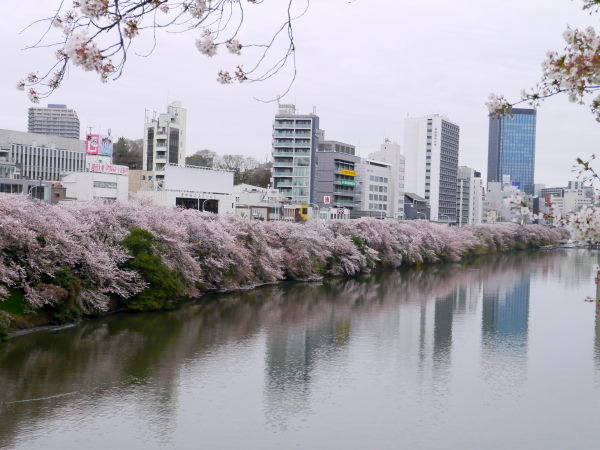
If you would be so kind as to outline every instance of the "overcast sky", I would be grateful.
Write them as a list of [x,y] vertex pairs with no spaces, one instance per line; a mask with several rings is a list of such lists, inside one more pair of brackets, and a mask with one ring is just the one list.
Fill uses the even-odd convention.
[[[437,0],[419,1],[389,0],[313,0],[307,14],[295,23],[298,76],[289,95],[282,102],[295,103],[301,112],[317,111],[327,138],[355,144],[362,156],[377,150],[385,136],[402,144],[404,117],[441,113],[460,126],[460,163],[487,172],[488,117],[484,104],[490,92],[505,94],[509,98],[516,98],[521,89],[536,84],[546,50],[563,48],[562,33],[567,25],[578,26],[597,25],[597,18],[580,11],[581,0]],[[223,55],[209,59],[194,48],[195,34],[161,35],[155,52],[147,59],[131,54],[126,72],[119,80],[102,85],[95,74],[72,70],[65,85],[42,103],[65,103],[77,110],[83,127],[94,126],[100,132],[110,128],[113,135],[142,138],[145,108],[162,112],[170,100],[181,100],[188,111],[188,155],[204,147],[220,153],[238,153],[264,160],[270,154],[272,123],[277,104],[256,102],[255,97],[270,99],[283,90],[290,76],[287,72],[266,83],[223,86],[215,81],[218,69],[252,62],[252,58]],[[598,151],[600,127],[586,106],[575,105],[560,97],[546,101],[538,112],[537,145],[535,182],[561,186],[574,177],[570,170],[577,156],[586,157]],[[0,50],[5,63],[0,71],[0,128],[27,130],[27,96],[14,88],[17,81],[30,71],[46,69],[53,58],[53,50],[20,50],[39,36],[40,27],[18,34],[20,30],[34,20],[49,15],[60,0],[29,0],[4,10],[0,30]],[[282,20],[284,0],[265,0],[262,5],[253,5],[241,43],[260,40]],[[139,53],[147,49],[151,41],[143,37],[136,43]]]

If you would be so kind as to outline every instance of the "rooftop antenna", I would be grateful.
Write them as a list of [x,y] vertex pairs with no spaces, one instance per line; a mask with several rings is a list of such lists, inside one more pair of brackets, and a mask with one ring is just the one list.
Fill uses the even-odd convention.
[[111,135],[111,130],[112,129],[108,128],[107,133],[108,137],[112,136]]
[[316,105],[313,105],[313,114],[317,115],[316,114]]
[[88,134],[92,134],[92,132],[93,126],[89,126],[87,127],[88,129]]

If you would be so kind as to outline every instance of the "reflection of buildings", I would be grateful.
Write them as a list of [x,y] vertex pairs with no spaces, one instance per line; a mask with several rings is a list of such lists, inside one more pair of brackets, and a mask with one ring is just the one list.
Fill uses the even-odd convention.
[[484,336],[492,337],[496,339],[505,337],[513,340],[520,339],[527,341],[529,308],[530,286],[530,278],[523,278],[511,287],[501,287],[489,290],[484,288],[483,301],[482,329]]
[[530,293],[530,275],[522,276],[514,276],[512,285],[508,279],[498,279],[484,286],[483,292],[482,315],[482,366],[487,378],[498,388],[509,390],[525,381],[527,372],[527,360],[528,328]]
[[274,423],[282,424],[290,413],[296,413],[304,411],[308,408],[311,378],[315,363],[323,353],[330,354],[347,343],[350,335],[350,322],[346,319],[335,320],[332,311],[331,318],[315,323],[309,323],[304,326],[289,326],[277,327],[270,330],[267,338],[266,361],[266,380],[267,418]]

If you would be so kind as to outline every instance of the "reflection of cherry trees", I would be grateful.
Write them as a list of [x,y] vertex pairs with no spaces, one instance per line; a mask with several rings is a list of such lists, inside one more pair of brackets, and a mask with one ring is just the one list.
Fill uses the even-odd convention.
[[[482,283],[505,284],[522,274],[549,270],[563,259],[557,252],[535,252],[526,255],[500,255],[488,257],[481,263],[471,262],[465,267],[457,264],[441,265],[422,270],[372,273],[358,279],[334,279],[318,283],[283,284],[223,295],[164,314],[118,315],[52,333],[37,333],[12,339],[0,346],[0,442],[2,448],[11,446],[11,441],[24,430],[72,413],[76,404],[82,407],[83,414],[108,406],[119,397],[152,411],[160,411],[165,422],[152,423],[151,416],[144,419],[152,436],[154,427],[168,427],[167,419],[175,420],[182,373],[201,369],[220,352],[226,353],[238,344],[261,339],[265,332],[269,339],[280,337],[283,331],[296,332],[310,331],[313,341],[304,341],[304,345],[326,352],[343,352],[349,345],[357,321],[379,317],[395,317],[394,312],[406,304],[417,305],[451,294],[461,287]],[[305,368],[305,378],[287,379],[295,386],[280,386],[279,395],[296,395],[299,382],[311,383],[311,373],[320,356],[317,351]],[[276,347],[266,346],[266,357],[275,358]],[[381,334],[395,335],[395,329],[377,328]],[[279,375],[265,371],[265,377]],[[281,370],[288,368],[287,363],[279,366]],[[309,385],[300,388],[310,392]]]

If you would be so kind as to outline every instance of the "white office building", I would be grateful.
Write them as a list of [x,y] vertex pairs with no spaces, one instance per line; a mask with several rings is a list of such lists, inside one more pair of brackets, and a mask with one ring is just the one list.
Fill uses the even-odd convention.
[[166,112],[158,115],[154,114],[146,118],[144,129],[143,154],[143,170],[148,171],[153,173],[152,177],[158,188],[161,187],[164,181],[166,166],[174,164],[180,166],[185,164],[186,149],[186,120],[187,114],[186,109],[181,106],[181,102],[176,101],[169,104]]
[[404,151],[406,167],[405,188],[406,192],[412,192],[428,200],[431,210],[431,221],[450,223],[456,223],[456,201],[457,179],[459,144],[459,126],[451,122],[443,116],[437,115],[431,115],[423,118],[406,118],[405,123],[405,130]]
[[319,141],[319,118],[316,114],[301,115],[296,113],[295,105],[280,105],[278,112],[273,123],[273,145],[272,149],[273,163],[272,173],[273,185],[289,202],[297,204],[311,204],[314,200],[313,173],[315,169],[316,157]]
[[360,208],[362,215],[366,215],[381,218],[392,217],[392,205],[391,187],[394,183],[392,176],[392,165],[388,163],[369,159],[363,159],[358,166],[359,181],[361,196],[361,206]]
[[457,222],[458,226],[478,225],[481,224],[482,216],[483,189],[481,173],[469,167],[459,165],[457,175]]
[[393,142],[386,138],[382,145],[381,143],[380,151],[370,154],[369,157],[372,160],[379,161],[391,164],[391,172],[390,195],[391,199],[390,204],[391,210],[389,216],[400,219],[404,219],[404,204],[405,182],[405,157],[401,153],[401,147],[397,142]]

